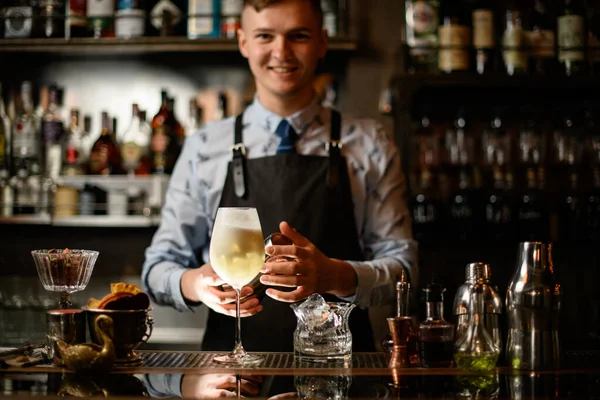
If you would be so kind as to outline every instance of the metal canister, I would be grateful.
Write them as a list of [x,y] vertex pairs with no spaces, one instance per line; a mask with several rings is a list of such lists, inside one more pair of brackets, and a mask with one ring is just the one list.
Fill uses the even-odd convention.
[[86,341],[86,316],[84,310],[72,309],[60,309],[56,310],[51,310],[47,311],[46,316],[47,327],[46,334],[49,356],[56,365],[64,365],[58,350],[57,343],[59,340],[64,342],[69,345],[83,343]]

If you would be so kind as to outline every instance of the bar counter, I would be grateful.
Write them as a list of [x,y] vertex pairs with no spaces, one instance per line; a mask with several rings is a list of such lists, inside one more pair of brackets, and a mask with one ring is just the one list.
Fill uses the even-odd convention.
[[52,365],[22,367],[4,363],[0,373],[0,385],[2,397],[45,398],[70,396],[77,397],[114,397],[199,398],[235,397],[239,389],[244,398],[279,399],[286,398],[317,399],[458,398],[506,398],[515,399],[600,398],[600,367],[567,368],[553,371],[522,371],[499,367],[489,373],[471,373],[454,368],[413,368],[389,369],[384,353],[354,353],[350,362],[311,363],[302,361],[290,353],[263,353],[265,360],[260,366],[248,368],[226,368],[212,362],[215,353],[190,351],[186,352],[150,351],[137,351],[144,363],[137,366],[116,366],[108,373],[76,374]]

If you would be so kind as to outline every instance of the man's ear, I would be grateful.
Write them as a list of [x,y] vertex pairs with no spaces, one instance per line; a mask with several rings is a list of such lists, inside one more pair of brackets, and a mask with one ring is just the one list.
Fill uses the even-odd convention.
[[247,44],[247,40],[245,36],[245,34],[242,28],[237,29],[238,44],[239,50],[243,57],[248,58]]

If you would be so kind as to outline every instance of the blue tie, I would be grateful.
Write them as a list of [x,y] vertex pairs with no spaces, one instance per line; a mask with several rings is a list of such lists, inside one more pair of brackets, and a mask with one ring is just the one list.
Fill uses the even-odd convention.
[[296,153],[295,142],[297,137],[296,133],[289,123],[284,119],[280,123],[276,129],[275,133],[282,139],[278,147],[276,152],[277,154],[290,153]]

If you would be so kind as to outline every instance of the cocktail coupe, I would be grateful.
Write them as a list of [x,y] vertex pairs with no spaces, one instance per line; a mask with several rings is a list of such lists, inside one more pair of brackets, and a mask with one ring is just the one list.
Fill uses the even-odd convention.
[[264,241],[258,214],[256,208],[226,207],[220,207],[217,212],[212,232],[210,248],[210,262],[215,272],[236,291],[236,323],[235,346],[232,352],[226,355],[217,356],[213,360],[218,363],[237,365],[247,365],[258,364],[264,360],[262,356],[246,353],[242,345],[241,334],[240,307],[240,293],[243,286],[249,284],[259,273],[264,263],[265,258]]
[[33,250],[31,253],[35,263],[39,278],[45,290],[55,292],[60,292],[60,309],[69,309],[72,305],[70,298],[71,293],[84,290],[89,282],[95,263],[99,254],[99,251],[87,250],[53,249],[48,250],[43,249],[41,250]]

